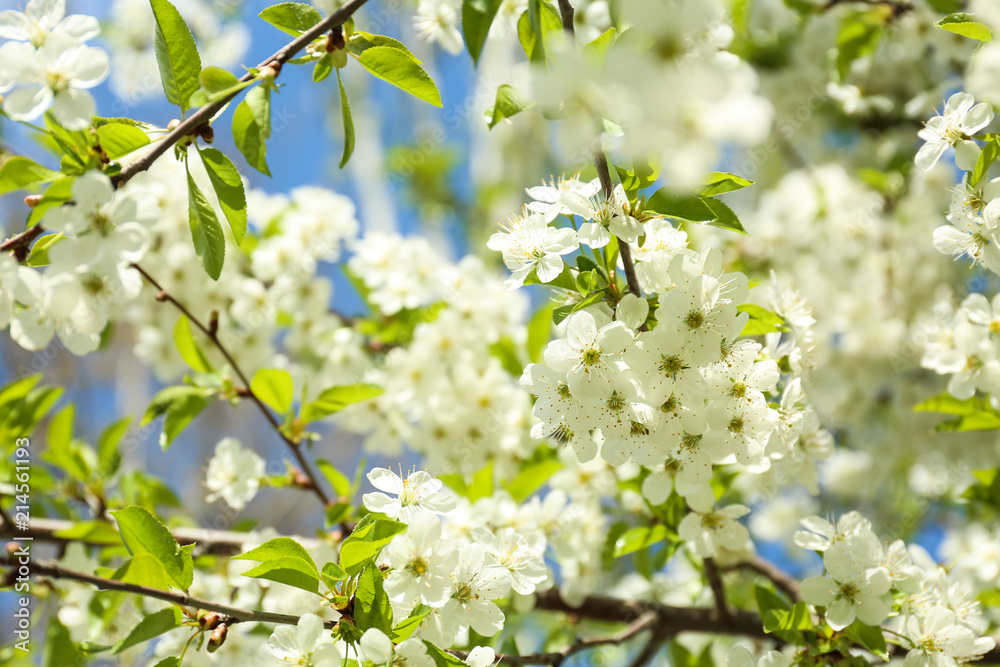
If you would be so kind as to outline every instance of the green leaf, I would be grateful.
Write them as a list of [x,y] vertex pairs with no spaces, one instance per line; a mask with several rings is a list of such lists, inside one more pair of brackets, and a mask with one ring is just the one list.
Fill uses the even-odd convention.
[[161,448],[166,449],[176,437],[209,403],[209,399],[216,391],[212,389],[183,385],[164,388],[154,396],[139,426],[144,426],[160,416],[165,416],[162,433],[159,440]]
[[805,603],[800,601],[795,604],[790,610],[786,611],[774,609],[768,612],[764,619],[764,632],[769,633],[780,631],[791,631],[810,630],[814,629],[809,610]]
[[744,304],[737,307],[737,312],[746,312],[751,316],[740,335],[744,336],[763,335],[768,333],[786,331],[788,330],[782,317],[767,309],[754,304]]
[[978,158],[975,166],[968,178],[968,188],[975,188],[989,173],[990,168],[1000,154],[1000,144],[995,137],[984,146]]
[[419,64],[423,64],[402,42],[387,36],[374,34],[362,31],[357,31],[350,36],[346,43],[346,50],[355,56],[359,56],[368,49],[381,46],[390,47],[402,51]]
[[207,172],[218,199],[221,208],[233,232],[237,244],[241,244],[245,235],[247,227],[247,203],[243,183],[239,173],[230,159],[219,150],[212,148],[199,149],[202,162]]
[[200,85],[206,92],[210,100],[217,97],[222,97],[232,89],[241,85],[240,81],[233,73],[218,67],[210,66],[204,68],[199,75],[199,81]]
[[1000,429],[1000,414],[985,411],[979,412],[938,423],[935,427],[935,432],[956,431],[967,431],[990,430]]
[[473,60],[476,67],[496,14],[501,4],[501,0],[464,0],[462,4],[462,27],[468,52]]
[[303,406],[301,413],[301,419],[306,422],[310,422],[318,420],[340,411],[349,405],[374,398],[384,393],[384,388],[364,383],[332,387],[323,391],[317,398]]
[[562,466],[558,460],[548,459],[530,465],[521,470],[514,478],[504,485],[517,504],[526,500],[546,483]]
[[31,211],[28,218],[27,226],[32,226],[40,221],[48,210],[56,206],[61,205],[67,201],[72,197],[72,184],[76,178],[66,176],[54,180],[43,192],[40,200]]
[[30,253],[25,263],[26,266],[37,268],[47,266],[50,262],[48,255],[48,250],[54,245],[62,241],[67,237],[61,233],[44,235],[33,245]]
[[141,507],[133,506],[110,512],[117,522],[125,545],[133,556],[147,554],[159,562],[173,583],[182,590],[187,590],[193,581],[193,565],[189,549],[183,549],[162,523]]
[[23,156],[17,156],[7,159],[0,167],[0,195],[20,189],[33,184],[49,182],[54,180],[61,174],[46,168]]
[[846,79],[854,62],[859,59],[874,53],[881,38],[885,23],[881,12],[874,10],[870,11],[860,11],[846,16],[842,21],[836,42],[837,47],[836,66],[837,74],[841,82]]
[[99,119],[95,124],[96,132],[99,144],[109,159],[115,160],[127,155],[149,144],[150,140],[145,131],[133,121],[126,119]]
[[937,21],[935,25],[953,33],[982,42],[992,42],[992,32],[988,26],[976,20],[975,15],[969,13],[959,12],[955,12]]
[[232,129],[234,141],[238,149],[252,167],[265,174],[272,176],[266,163],[266,138],[264,130],[257,121],[248,100],[245,100],[239,104],[234,112],[232,122]]
[[346,165],[353,153],[355,145],[355,132],[351,110],[347,94],[341,76],[339,68],[337,74],[341,103],[341,107],[344,130],[344,146],[342,156],[339,165],[341,169]]
[[164,590],[169,590],[173,584],[172,580],[161,563],[153,556],[149,554],[137,554],[125,563],[116,573],[115,577],[123,582]]
[[113,525],[105,521],[94,520],[74,523],[69,527],[53,532],[54,537],[66,540],[85,541],[92,544],[119,545],[123,544],[120,534]]
[[707,221],[709,225],[736,232],[746,235],[747,233],[736,215],[728,205],[718,199],[708,197],[701,199],[710,209],[716,219]]
[[583,54],[594,59],[603,59],[614,42],[616,35],[616,28],[610,27],[603,33],[593,40],[584,45],[580,50]]
[[880,627],[867,625],[859,621],[856,621],[843,631],[845,634],[876,655],[884,660],[888,661],[889,659],[885,637]]
[[376,519],[369,514],[362,519],[342,544],[340,554],[340,565],[351,577],[361,571],[365,564],[377,555],[379,551],[391,541],[394,536],[406,530],[407,524],[387,519]]
[[173,332],[174,343],[183,360],[194,370],[203,373],[211,373],[214,369],[194,338],[187,316],[182,314],[175,325]]
[[316,62],[312,76],[313,82],[319,82],[325,80],[334,69],[333,55],[331,51],[322,56]]
[[410,638],[417,629],[432,610],[432,608],[422,604],[417,604],[406,619],[403,620],[392,629],[391,638],[394,643],[398,643]]
[[129,415],[114,422],[105,428],[98,438],[97,446],[100,470],[103,476],[110,476],[118,470],[121,462],[121,456],[118,450],[118,445],[130,426],[132,419]]
[[286,412],[291,406],[293,395],[293,382],[290,374],[286,371],[278,369],[258,369],[250,383],[250,390],[262,401],[280,413]]
[[385,46],[374,46],[363,51],[357,60],[372,74],[425,101],[436,107],[442,107],[440,95],[434,82],[413,56],[396,48]]
[[957,415],[969,415],[989,409],[989,404],[982,398],[975,396],[965,399],[958,399],[945,392],[923,402],[912,408],[916,412],[933,412]]
[[355,596],[354,617],[358,628],[363,631],[373,628],[377,628],[387,635],[391,635],[393,630],[391,605],[383,587],[383,575],[373,563],[369,563],[359,577]]
[[666,539],[667,533],[667,527],[661,523],[653,526],[642,526],[629,529],[617,539],[614,549],[614,557],[620,557],[655,545]]
[[245,577],[266,579],[318,594],[319,584],[319,577],[311,558],[308,562],[299,557],[285,556],[268,560],[243,573]]
[[300,559],[311,565],[310,571],[318,577],[318,570],[312,558],[306,549],[291,537],[276,537],[244,553],[231,557],[235,560],[248,560],[264,562],[280,558],[291,557]]
[[337,563],[329,562],[324,565],[320,574],[323,581],[332,591],[338,582],[346,580],[349,576]]
[[[532,62],[544,62],[546,58],[546,53],[552,50],[555,40],[563,38],[563,33],[561,15],[553,5],[543,0],[529,0],[528,8],[520,17],[517,26],[519,40],[525,53]],[[540,33],[542,39],[537,39]]]
[[319,469],[324,475],[330,483],[334,490],[340,498],[349,498],[352,494],[352,488],[350,480],[342,473],[338,470],[328,461],[324,459],[317,459],[316,464]]
[[144,617],[129,633],[126,637],[115,644],[112,650],[112,655],[117,655],[127,648],[154,638],[180,626],[182,617],[179,609],[175,607],[162,610]]
[[225,253],[225,239],[223,230],[212,207],[188,171],[187,177],[189,194],[188,201],[189,223],[196,252],[207,274],[214,280],[218,280],[224,263]]
[[554,308],[552,312],[553,322],[557,325],[567,318],[570,314],[601,302],[604,298],[605,294],[605,290],[601,290],[590,294],[585,298],[578,302]]
[[666,187],[662,187],[655,192],[646,203],[646,210],[655,212],[667,217],[694,222],[707,222],[715,219],[716,215],[709,206],[704,198],[687,193],[676,192]]
[[491,129],[501,121],[535,105],[522,97],[514,87],[507,84],[502,84],[498,87],[494,105],[485,111],[488,129]]
[[755,587],[755,596],[757,604],[758,612],[761,618],[766,617],[770,611],[774,610],[787,612],[790,608],[790,605],[772,590],[757,583]]
[[704,185],[699,194],[702,196],[712,196],[739,190],[753,184],[755,182],[727,172],[710,172],[704,179]]
[[155,54],[165,94],[170,103],[180,106],[183,111],[189,109],[189,98],[200,88],[199,75],[201,71],[201,59],[191,32],[181,15],[168,0],[150,0],[155,20]]
[[266,8],[257,15],[273,26],[293,36],[297,36],[306,31],[322,20],[322,16],[318,10],[308,4],[292,2],[285,2]]
[[550,339],[552,326],[552,312],[554,308],[550,305],[539,309],[532,317],[528,324],[527,341],[527,348],[529,360],[533,363],[537,362],[541,357],[543,351]]

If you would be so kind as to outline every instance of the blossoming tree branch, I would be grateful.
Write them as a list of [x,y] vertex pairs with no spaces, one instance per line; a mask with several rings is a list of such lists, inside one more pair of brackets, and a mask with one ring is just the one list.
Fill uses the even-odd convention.
[[[278,3],[247,20],[290,41],[236,76],[249,35],[238,2],[115,0],[102,23],[59,0],[34,0],[0,13],[1,195],[11,193],[0,251],[0,323],[8,332],[7,357],[50,350],[142,363],[161,386],[142,415],[121,415],[88,436],[54,369],[22,374],[10,363],[0,392],[2,593],[30,612],[30,631],[5,627],[4,665],[255,665],[370,667],[649,665],[760,667],[897,664],[930,667],[1000,662],[995,638],[1000,624],[1000,176],[1000,135],[990,132],[1000,97],[1000,4],[984,0],[451,0]],[[271,195],[249,184],[270,175],[283,135],[279,108],[290,69],[308,70],[314,88],[331,94],[338,167],[359,174],[355,199],[312,184]],[[389,86],[410,97],[406,118],[465,128],[471,186],[456,186],[443,138],[412,146],[402,168],[381,152],[370,95]],[[178,473],[142,467],[141,435],[154,432],[164,460],[179,460],[179,442],[204,437],[219,402],[252,425],[253,441],[220,431],[198,479],[203,499],[175,494]],[[365,211],[395,194],[378,179],[397,184],[421,217],[423,235],[391,234]],[[102,109],[90,91],[106,82],[128,110],[149,96],[172,104],[176,118],[164,127]],[[307,523],[245,521],[277,490],[298,495]],[[420,466],[336,466],[351,435],[382,462],[419,456]],[[438,226],[446,216],[459,224],[471,253],[457,258]],[[335,271],[364,308],[344,315],[333,297]],[[197,524],[203,500],[225,510],[225,526]],[[437,74],[461,61],[472,85]]]

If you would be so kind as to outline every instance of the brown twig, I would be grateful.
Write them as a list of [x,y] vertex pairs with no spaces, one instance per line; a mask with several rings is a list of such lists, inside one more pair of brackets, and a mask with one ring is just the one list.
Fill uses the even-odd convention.
[[[623,263],[629,290],[637,296],[642,296],[628,243],[618,237],[618,244]],[[607,159],[602,149],[599,145],[594,152],[594,162],[606,200],[611,201],[613,194],[613,188]]]
[[731,621],[731,613],[726,601],[725,591],[720,572],[713,558],[705,558],[703,561],[704,573],[713,595],[716,609],[720,619],[727,622]]
[[5,252],[14,252],[18,262],[22,262],[27,257],[29,248],[32,242],[45,231],[39,223],[14,236],[0,244],[0,251]]
[[[116,185],[121,186],[137,174],[147,169],[165,152],[183,138],[200,132],[202,127],[209,124],[214,116],[240,92],[236,92],[204,106],[180,123],[168,134],[153,145],[149,153],[123,169],[115,179]],[[333,28],[341,25],[368,1],[366,0],[349,0],[345,4],[258,65],[258,70],[271,65],[278,68],[292,58],[307,45]],[[255,76],[248,71],[239,81],[244,82],[252,80]]]
[[277,419],[252,389],[249,380],[226,347],[218,338],[217,333],[195,316],[181,303],[161,286],[147,271],[137,264],[131,264],[132,268],[136,269],[148,283],[158,290],[157,300],[171,303],[210,339],[236,374],[243,386],[239,388],[240,393],[250,398],[293,454],[302,472],[309,480],[308,488],[314,492],[326,507],[334,503],[323,489],[315,472],[303,453],[300,444],[284,433]]
[[558,0],[558,4],[561,16],[563,30],[571,37],[575,34],[574,15],[574,7],[569,0]]
[[801,598],[798,581],[772,563],[760,557],[756,557],[752,560],[725,567],[725,570],[743,569],[753,571],[768,579],[789,598],[792,603],[799,602]]
[[[300,620],[298,616],[246,609],[221,604],[187,595],[101,577],[65,568],[52,561],[31,562],[28,566],[32,573],[53,578],[77,581],[91,585],[103,590],[115,590],[157,599],[198,610],[212,611],[224,614],[239,621],[295,625]],[[2,564],[11,567],[18,566],[8,555],[2,560]],[[335,626],[336,621],[324,621],[324,626],[331,629]]]
[[[248,533],[235,531],[215,530],[200,528],[176,527],[170,531],[180,545],[197,544],[201,554],[226,555],[241,553],[251,538]],[[86,538],[64,537],[59,534],[76,527],[79,523],[70,520],[32,517],[26,530],[17,530],[13,522],[6,520],[0,525],[0,538],[29,537],[36,541],[57,544],[79,543],[91,546],[108,546],[107,541]],[[308,549],[316,548],[321,544],[318,539],[293,536],[294,539]],[[335,542],[340,535],[330,536]]]

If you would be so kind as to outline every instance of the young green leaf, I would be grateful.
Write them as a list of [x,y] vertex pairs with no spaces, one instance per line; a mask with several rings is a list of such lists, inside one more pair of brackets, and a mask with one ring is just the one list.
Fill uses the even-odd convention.
[[391,604],[383,588],[383,576],[374,563],[370,563],[359,576],[355,598],[354,617],[359,629],[363,631],[373,628],[377,628],[387,635],[391,635],[393,629]]
[[60,173],[48,169],[23,156],[15,156],[4,161],[0,168],[0,195],[35,184],[50,182],[58,177]]
[[229,158],[219,150],[212,148],[199,149],[202,162],[207,172],[216,194],[223,212],[238,244],[242,243],[247,227],[247,207],[245,191],[242,179],[235,166]]
[[145,642],[173,629],[181,625],[181,614],[179,608],[173,607],[146,616],[131,630],[127,636],[116,643],[112,650],[112,654],[116,655],[128,648],[137,644]]
[[280,369],[258,369],[250,383],[250,389],[260,400],[280,413],[286,412],[291,406],[293,395],[293,381],[288,372]]
[[375,385],[365,384],[337,386],[324,390],[316,399],[304,405],[300,414],[303,421],[310,422],[318,420],[342,410],[349,405],[376,397],[384,393],[384,389]]
[[187,316],[182,314],[175,325],[173,331],[174,344],[182,358],[191,368],[198,372],[209,373],[214,370],[211,364],[195,340]]
[[657,524],[653,526],[640,526],[629,529],[617,539],[614,549],[614,557],[620,557],[653,546],[663,541],[667,534],[667,527],[662,524]]
[[213,389],[183,385],[166,388],[157,393],[153,398],[139,426],[144,426],[160,416],[165,416],[162,433],[160,437],[160,446],[165,450],[176,437],[209,403],[209,396],[215,393]]
[[504,485],[515,501],[520,503],[527,499],[547,482],[562,466],[558,460],[548,459],[527,466],[510,481]]
[[267,176],[271,175],[266,162],[266,137],[261,126],[257,122],[253,110],[246,99],[235,108],[232,121],[232,129],[234,141],[238,149],[250,165]]
[[406,530],[406,524],[386,519],[376,519],[367,514],[357,525],[350,535],[342,543],[340,554],[340,566],[350,575],[354,575],[361,571],[365,564],[377,555],[380,550],[389,543],[395,535]]
[[478,61],[497,12],[501,4],[501,0],[463,0],[462,5],[462,27],[468,52],[472,58],[474,65],[478,65]]
[[95,128],[99,144],[109,159],[116,160],[133,152],[149,144],[150,140],[145,131],[134,121],[127,119],[109,118],[105,119],[96,119]]
[[685,193],[676,192],[666,187],[662,187],[653,194],[646,203],[646,210],[655,212],[667,217],[694,222],[705,222],[714,220],[716,216],[703,198]]
[[112,423],[103,430],[97,441],[97,447],[100,470],[103,476],[110,476],[116,472],[121,462],[121,455],[118,449],[118,445],[131,424],[132,418],[127,416]]
[[293,36],[297,36],[311,28],[323,18],[320,12],[310,5],[296,2],[286,2],[268,7],[259,13],[258,16],[273,26]]
[[355,132],[351,110],[347,94],[341,76],[339,68],[337,74],[341,102],[341,106],[344,130],[344,147],[342,157],[340,161],[339,168],[343,168],[347,163],[353,152],[355,144]]
[[316,464],[320,471],[328,480],[339,498],[349,498],[352,494],[352,488],[351,481],[342,473],[328,461],[324,459],[317,459]]
[[189,194],[188,201],[189,223],[195,250],[207,274],[214,280],[218,280],[222,270],[225,256],[225,237],[221,226],[212,207],[198,187],[190,173],[187,176]]
[[292,556],[284,556],[264,561],[257,566],[243,573],[245,577],[267,579],[313,593],[318,593],[319,585],[319,577],[314,564],[301,558]]
[[435,83],[413,56],[398,49],[387,46],[374,46],[363,51],[357,59],[371,74],[388,82],[424,101],[438,107],[442,106],[440,95]]
[[491,129],[504,119],[509,118],[534,105],[520,95],[516,89],[507,84],[501,84],[498,88],[494,105],[485,111],[488,129]]
[[961,12],[956,12],[944,17],[935,23],[945,30],[982,42],[992,42],[992,31],[988,26],[976,20],[975,15],[973,14]]
[[249,560],[263,562],[284,557],[294,557],[304,560],[312,565],[311,572],[319,574],[312,558],[304,547],[291,537],[276,537],[244,553],[232,557],[233,560]]
[[189,549],[182,548],[163,524],[142,507],[134,506],[111,512],[117,523],[125,545],[133,556],[147,554],[153,558],[162,566],[174,585],[183,590],[188,590],[193,580],[193,565]]
[[738,190],[752,185],[754,182],[734,174],[723,172],[712,172],[707,174],[704,180],[704,185],[699,193],[702,196],[712,196]]
[[155,54],[165,94],[170,103],[178,105],[183,110],[188,110],[190,97],[200,88],[199,75],[201,71],[201,60],[192,33],[176,8],[167,0],[150,0],[155,20],[154,45]]

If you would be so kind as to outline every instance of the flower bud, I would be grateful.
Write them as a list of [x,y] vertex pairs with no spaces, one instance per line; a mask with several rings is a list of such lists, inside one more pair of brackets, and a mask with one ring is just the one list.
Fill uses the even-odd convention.
[[224,623],[220,623],[214,630],[209,640],[207,648],[209,653],[213,653],[225,642],[227,634],[227,625]]

